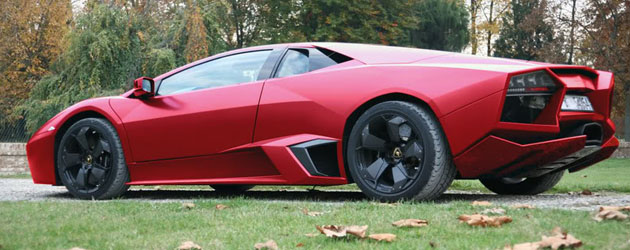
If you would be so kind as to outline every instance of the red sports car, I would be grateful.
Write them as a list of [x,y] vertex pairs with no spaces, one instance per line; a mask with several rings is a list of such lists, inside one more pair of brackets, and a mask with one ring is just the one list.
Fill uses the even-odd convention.
[[343,43],[297,43],[253,47],[226,52],[188,64],[152,79],[143,76],[134,82],[134,89],[120,96],[85,100],[61,112],[46,123],[32,136],[27,146],[29,166],[35,183],[65,185],[71,194],[81,199],[105,199],[122,195],[130,185],[164,185],[207,184],[219,191],[234,192],[247,190],[254,185],[337,185],[355,183],[370,198],[386,201],[406,199],[425,200],[436,198],[446,190],[454,179],[478,179],[489,189],[500,194],[536,194],[548,190],[560,180],[566,170],[573,173],[609,157],[618,145],[610,116],[614,74],[582,66],[562,65],[475,56],[446,52],[407,48]]

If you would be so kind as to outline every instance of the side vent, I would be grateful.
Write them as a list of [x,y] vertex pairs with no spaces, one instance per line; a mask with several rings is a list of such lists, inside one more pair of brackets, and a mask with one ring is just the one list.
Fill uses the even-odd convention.
[[339,177],[340,175],[337,156],[337,141],[318,139],[290,146],[290,148],[293,153],[300,162],[309,173],[314,176],[320,176]]

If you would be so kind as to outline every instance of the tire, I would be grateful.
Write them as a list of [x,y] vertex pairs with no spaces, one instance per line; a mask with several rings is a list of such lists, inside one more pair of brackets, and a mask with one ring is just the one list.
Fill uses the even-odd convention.
[[256,186],[254,185],[232,185],[224,184],[222,185],[210,185],[216,192],[227,193],[242,193],[247,191]]
[[129,175],[119,137],[115,129],[107,120],[98,118],[86,118],[76,122],[66,130],[59,144],[57,151],[57,171],[63,184],[74,197],[81,199],[109,199],[123,195],[130,186],[126,185],[129,180]]
[[480,181],[483,185],[494,193],[506,195],[534,195],[545,192],[555,186],[561,179],[565,171],[561,171],[559,172],[549,173],[538,177],[530,178],[526,178],[520,182],[508,181],[505,178],[501,179],[498,178],[494,179],[480,179]]
[[432,200],[441,195],[450,185],[456,174],[456,169],[452,163],[450,151],[444,134],[437,120],[431,111],[424,107],[401,101],[388,101],[377,104],[365,111],[358,119],[354,125],[348,138],[346,150],[347,164],[352,178],[366,196],[372,199],[388,202],[403,200]]

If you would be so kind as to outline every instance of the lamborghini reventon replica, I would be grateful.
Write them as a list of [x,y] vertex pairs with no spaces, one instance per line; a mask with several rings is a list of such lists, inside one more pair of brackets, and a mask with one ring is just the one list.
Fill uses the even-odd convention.
[[446,190],[454,179],[478,179],[489,189],[500,194],[538,194],[553,187],[566,171],[575,172],[608,158],[620,143],[613,135],[615,127],[610,118],[613,74],[586,67],[484,57],[437,51],[385,46],[338,43],[298,43],[260,46],[226,52],[188,64],[152,79],[145,76],[135,80],[133,89],[120,96],[90,99],[71,106],[48,121],[32,136],[27,146],[28,159],[34,183],[65,185],[71,194],[81,199],[105,199],[122,195],[130,185],[209,185],[219,191],[232,192],[244,191],[255,185],[337,185],[355,183],[370,198],[385,201],[406,199],[427,200],[436,198]]

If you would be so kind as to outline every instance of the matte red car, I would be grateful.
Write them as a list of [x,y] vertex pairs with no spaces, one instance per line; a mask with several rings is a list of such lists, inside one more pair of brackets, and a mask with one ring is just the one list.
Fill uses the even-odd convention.
[[366,196],[383,201],[406,199],[426,200],[435,198],[444,192],[454,179],[479,179],[489,189],[500,194],[537,194],[552,188],[566,171],[575,172],[609,157],[618,145],[610,118],[613,74],[581,66],[558,65],[408,48],[342,43],[300,43],[262,46],[225,52],[181,67],[152,79],[143,77],[134,82],[134,89],[120,96],[85,100],[59,113],[34,134],[27,145],[28,158],[34,183],[64,185],[75,197],[86,199],[104,199],[122,195],[130,185],[161,185],[208,184],[220,191],[243,191],[255,185],[336,185],[356,183]]

